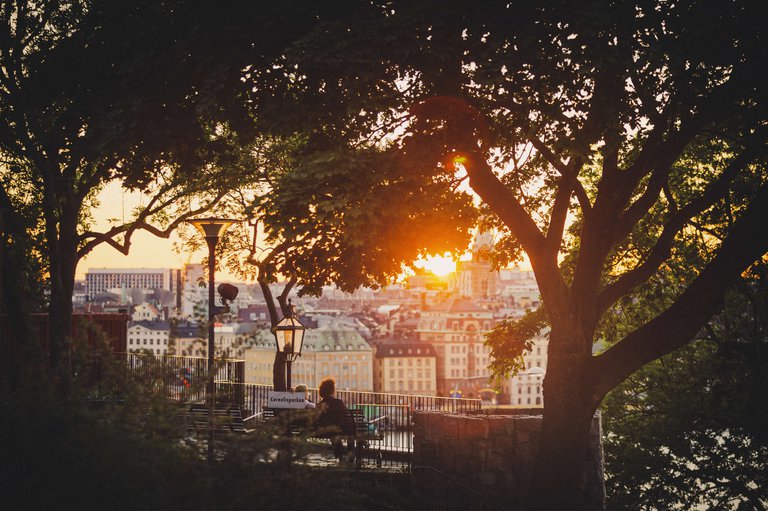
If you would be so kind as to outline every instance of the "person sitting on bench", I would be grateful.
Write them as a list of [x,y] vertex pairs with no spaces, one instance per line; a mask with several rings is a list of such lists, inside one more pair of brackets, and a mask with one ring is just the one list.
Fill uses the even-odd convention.
[[350,421],[345,403],[342,400],[335,397],[335,380],[330,377],[326,377],[321,382],[319,386],[319,393],[321,400],[318,406],[321,412],[318,422],[319,424],[333,427],[338,430],[339,434],[347,436],[347,448],[345,452],[340,435],[335,435],[331,437],[331,441],[334,448],[334,454],[340,461],[346,455],[348,461],[353,461],[355,446],[354,436],[350,434]]
[[295,386],[294,392],[303,394],[304,398],[304,404],[305,404],[304,408],[308,409],[312,408],[316,408],[316,404],[309,400],[309,395],[307,386],[303,384]]

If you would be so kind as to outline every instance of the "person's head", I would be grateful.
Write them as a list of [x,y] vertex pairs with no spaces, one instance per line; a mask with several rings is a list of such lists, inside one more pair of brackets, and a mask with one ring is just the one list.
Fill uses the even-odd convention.
[[298,393],[303,393],[305,397],[306,398],[308,394],[308,390],[306,385],[302,384],[295,386],[295,392]]
[[319,393],[320,397],[324,399],[332,396],[335,392],[335,380],[330,377],[325,377],[321,382],[319,386]]

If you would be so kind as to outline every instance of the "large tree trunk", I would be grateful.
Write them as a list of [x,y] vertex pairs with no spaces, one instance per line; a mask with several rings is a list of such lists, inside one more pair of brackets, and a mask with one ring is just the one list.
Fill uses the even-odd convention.
[[579,343],[563,342],[562,333],[553,330],[550,339],[550,353],[544,385],[544,412],[537,463],[533,472],[526,509],[530,511],[560,511],[592,509],[584,484],[585,462],[589,460],[589,435],[596,406],[590,384],[592,378],[588,375],[590,355],[582,349],[575,349]]
[[78,259],[77,248],[77,223],[75,214],[65,215],[57,227],[55,220],[46,219],[50,264],[50,299],[48,311],[48,345],[50,356],[50,368],[55,378],[61,382],[63,390],[67,390],[71,377],[71,351],[72,315],[73,311],[72,296]]

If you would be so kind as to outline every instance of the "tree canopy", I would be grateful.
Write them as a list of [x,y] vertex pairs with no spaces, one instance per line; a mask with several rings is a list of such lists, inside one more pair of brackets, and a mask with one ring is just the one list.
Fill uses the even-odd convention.
[[[625,509],[658,509],[706,507],[710,509],[765,509],[766,501],[768,446],[768,392],[764,376],[768,362],[766,322],[767,313],[765,269],[764,263],[745,276],[728,294],[724,309],[708,323],[693,343],[646,366],[609,393],[603,405],[609,507]],[[605,332],[608,344],[616,337],[615,332],[629,328],[644,316],[643,305],[626,303],[619,322]],[[661,282],[646,286],[646,292],[664,296],[667,287]]]
[[[50,291],[51,354],[54,367],[65,356],[75,270],[79,260],[99,243],[108,243],[125,254],[129,250],[132,233],[141,228],[166,237],[180,221],[214,205],[239,177],[231,162],[236,158],[238,140],[250,136],[242,120],[249,118],[236,94],[241,67],[213,57],[232,29],[236,34],[243,27],[207,12],[203,7],[184,2],[19,1],[5,2],[0,10],[0,205],[5,244],[29,247],[27,257],[41,257]],[[98,190],[115,180],[128,189],[147,192],[145,207],[100,233],[92,228],[91,212]],[[199,207],[191,208],[189,197],[197,196]],[[237,136],[227,127],[239,125]]]
[[[89,26],[86,22],[108,4],[35,4],[19,2],[3,10],[6,37],[2,57],[28,71],[5,74],[3,113],[8,121],[1,131],[14,133],[2,150],[42,175],[42,204],[82,204],[89,190],[72,184],[120,171],[122,163],[208,161],[232,136],[305,137],[297,164],[268,184],[273,194],[258,202],[269,237],[312,242],[281,263],[297,274],[308,272],[307,265],[332,266],[325,275],[345,275],[350,286],[393,272],[397,261],[422,249],[408,235],[433,236],[432,226],[464,225],[470,218],[465,183],[481,201],[485,225],[501,232],[496,258],[501,264],[527,254],[535,273],[551,329],[541,447],[529,509],[577,507],[581,465],[592,416],[606,394],[641,367],[689,343],[722,303],[727,288],[768,249],[768,186],[765,179],[766,119],[766,46],[759,1],[588,1],[577,7],[565,1],[539,3],[346,0],[330,4],[255,2],[223,8],[205,24],[205,9],[188,2],[146,3],[115,9],[111,24]],[[708,248],[687,259],[691,276],[663,303],[637,292],[683,254],[686,237],[702,232]],[[643,300],[660,307],[601,354],[592,355],[605,320],[626,300]],[[523,349],[522,336],[498,335],[492,347],[501,360]],[[361,261],[322,257],[340,246],[382,262],[353,267]],[[144,37],[134,37],[118,24],[148,10],[156,14],[146,26],[126,24]],[[80,208],[63,208],[66,237],[73,237]],[[16,13],[52,14],[51,22],[22,25]],[[48,243],[59,238],[58,217],[48,212],[45,226]],[[77,80],[51,81],[71,60]],[[159,122],[121,125],[138,111]],[[121,78],[125,88],[99,89],[100,81]],[[30,95],[9,103],[21,78]],[[320,224],[345,226],[326,237],[315,231]],[[147,91],[140,76],[164,77]],[[138,172],[128,183],[145,184],[149,174]],[[66,84],[61,95],[44,88],[52,83]],[[200,118],[228,120],[224,132],[216,122],[200,123]],[[111,136],[110,125],[136,137]],[[58,265],[57,247],[50,246],[51,267]],[[373,216],[366,207],[391,204]],[[18,41],[32,43],[26,53],[17,51]],[[125,33],[125,43],[105,37]],[[76,100],[86,101],[75,110],[66,108]],[[36,58],[60,53],[68,59]],[[77,110],[93,117],[66,115]]]
[[[438,183],[464,178],[482,201],[487,224],[501,231],[499,262],[510,261],[525,251],[534,269],[551,329],[540,462],[531,497],[533,509],[573,504],[589,420],[606,393],[644,365],[688,343],[721,305],[726,290],[741,273],[768,251],[765,221],[768,210],[768,188],[765,183],[766,101],[765,37],[757,3],[747,1],[717,2],[588,2],[575,9],[565,2],[514,5],[508,2],[345,2],[342,15],[337,11],[291,43],[271,67],[247,73],[256,118],[267,119],[275,110],[284,114],[281,129],[312,126],[314,147],[371,148],[383,145],[402,155],[396,162],[403,174]],[[604,316],[635,292],[683,250],[683,241],[695,229],[706,233],[709,250],[690,260],[692,276],[658,312],[599,355],[592,355]],[[507,355],[516,338],[499,336],[494,352]]]

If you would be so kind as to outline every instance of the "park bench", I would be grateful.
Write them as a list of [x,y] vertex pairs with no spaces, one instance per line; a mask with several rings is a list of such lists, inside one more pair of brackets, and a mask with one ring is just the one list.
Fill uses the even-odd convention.
[[351,408],[342,410],[327,410],[321,414],[315,409],[298,409],[264,407],[261,416],[263,422],[273,422],[279,419],[284,420],[288,435],[305,435],[309,438],[324,439],[353,439],[355,444],[355,458],[356,468],[360,467],[363,451],[367,447],[370,440],[376,440],[382,438],[375,430],[373,423],[365,419],[362,409]]
[[[241,410],[236,407],[224,407],[218,406],[214,408],[214,431],[229,433],[243,433],[247,432],[244,424]],[[192,404],[189,408],[186,417],[187,430],[191,432],[195,431],[199,432],[208,430],[208,407],[204,404]]]

